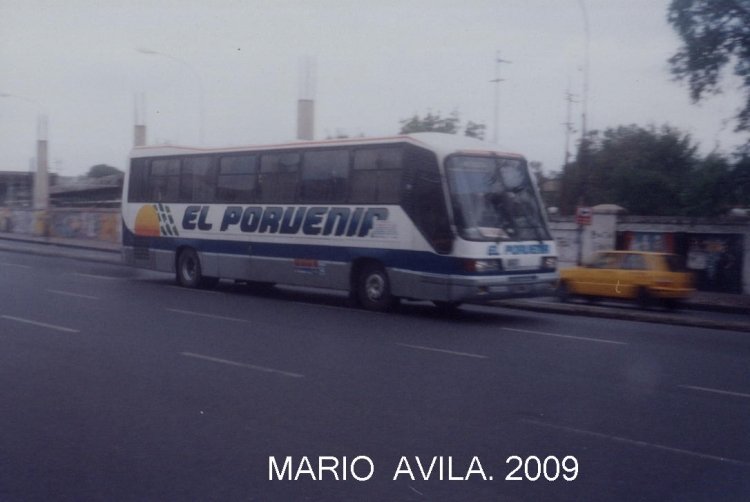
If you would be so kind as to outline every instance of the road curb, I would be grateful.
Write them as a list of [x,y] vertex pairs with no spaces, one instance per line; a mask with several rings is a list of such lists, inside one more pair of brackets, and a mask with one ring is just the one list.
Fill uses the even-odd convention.
[[498,306],[523,310],[568,315],[585,315],[591,317],[605,318],[685,326],[746,332],[750,332],[750,322],[724,321],[717,321],[706,319],[688,319],[677,314],[659,314],[646,311],[624,311],[603,307],[590,307],[582,305],[566,304],[542,304],[527,302],[520,300],[500,300],[492,303]]
[[0,250],[15,253],[55,257],[61,257],[84,261],[92,261],[113,264],[121,264],[121,255],[120,251],[77,246],[68,246],[51,243],[34,242],[10,239],[15,245],[9,245],[5,242],[0,241]]

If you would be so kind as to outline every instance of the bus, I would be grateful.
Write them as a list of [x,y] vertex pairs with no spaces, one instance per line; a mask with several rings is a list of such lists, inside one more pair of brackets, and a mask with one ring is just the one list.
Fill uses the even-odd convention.
[[131,152],[122,201],[123,262],[137,267],[173,273],[179,285],[190,288],[213,287],[221,278],[261,285],[280,284],[346,290],[357,304],[369,310],[385,311],[400,299],[428,300],[443,308],[456,308],[460,303],[552,294],[558,277],[556,248],[536,184],[522,155],[500,152],[494,146],[477,139],[437,133],[420,133],[392,137],[305,141],[277,145],[213,149],[172,146],[137,147]]

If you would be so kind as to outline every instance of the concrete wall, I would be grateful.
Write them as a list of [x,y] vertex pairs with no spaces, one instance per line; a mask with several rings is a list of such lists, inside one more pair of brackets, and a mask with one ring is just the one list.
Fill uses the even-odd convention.
[[1,207],[0,212],[0,232],[28,235],[100,241],[117,243],[121,242],[120,212],[118,208],[49,209],[45,211],[37,211],[27,208],[17,208]]

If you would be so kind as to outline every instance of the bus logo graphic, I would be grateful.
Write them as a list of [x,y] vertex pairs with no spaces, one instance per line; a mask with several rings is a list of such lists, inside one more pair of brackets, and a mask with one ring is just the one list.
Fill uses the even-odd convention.
[[134,231],[136,235],[141,236],[159,237],[160,236],[178,236],[179,234],[172,215],[169,205],[158,203],[141,206],[136,216]]

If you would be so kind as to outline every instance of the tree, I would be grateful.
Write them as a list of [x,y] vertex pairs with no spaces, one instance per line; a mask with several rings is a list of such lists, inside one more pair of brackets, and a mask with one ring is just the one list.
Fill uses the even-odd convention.
[[[443,118],[440,113],[428,112],[424,117],[420,117],[417,113],[408,119],[400,120],[401,125],[400,134],[407,134],[419,132],[438,132],[452,134],[458,134],[461,128],[458,112],[454,112],[448,117]],[[464,135],[480,139],[484,138],[485,125],[469,121],[464,130]]]
[[697,164],[687,178],[682,195],[683,213],[690,216],[715,216],[726,213],[730,209],[732,196],[731,183],[732,172],[731,167],[727,159],[717,154],[711,154]]
[[123,171],[115,167],[104,164],[99,164],[91,167],[86,175],[91,178],[98,178],[118,174],[123,174]]
[[674,215],[684,213],[685,206],[682,197],[687,181],[694,171],[699,160],[696,154],[697,148],[690,136],[668,126],[644,128],[634,125],[606,129],[603,133],[591,132],[580,145],[576,160],[564,167],[561,180],[561,212],[571,214],[577,205],[594,205],[604,203],[619,204],[635,214],[656,215]]
[[476,123],[470,120],[467,124],[464,132],[467,137],[473,137],[478,139],[483,140],[486,128],[487,127],[483,124]]
[[445,118],[441,117],[439,111],[436,115],[429,111],[422,119],[417,113],[409,119],[401,120],[402,127],[399,134],[406,134],[418,132],[439,132],[452,134],[456,134],[458,130],[459,118],[456,112],[452,113],[450,117]]
[[684,45],[669,60],[673,75],[679,80],[688,80],[692,101],[697,102],[707,94],[715,94],[721,91],[722,70],[728,66],[733,66],[734,74],[740,78],[745,94],[745,104],[737,115],[737,131],[750,131],[750,3],[746,0],[672,0],[668,13],[668,20],[680,36]]
[[750,208],[750,152],[746,152],[738,156],[735,164],[729,174],[728,189],[729,200],[728,204],[739,207]]

